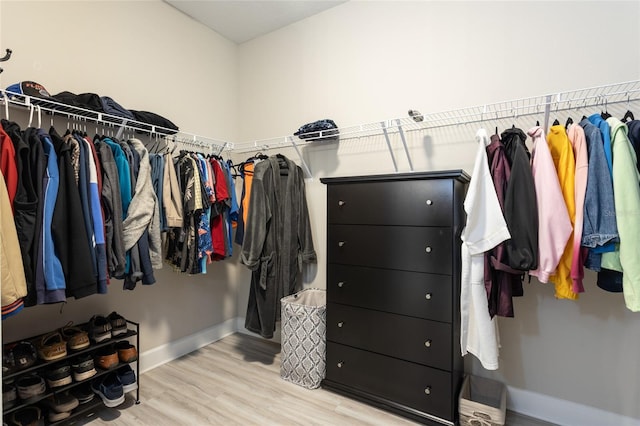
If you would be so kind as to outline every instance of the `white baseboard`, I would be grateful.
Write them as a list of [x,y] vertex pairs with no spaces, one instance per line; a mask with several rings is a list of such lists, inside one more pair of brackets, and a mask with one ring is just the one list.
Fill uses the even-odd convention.
[[177,340],[162,345],[144,352],[140,354],[140,373],[143,373],[196,350],[229,335],[238,331],[237,326],[237,318],[232,318],[222,323]]
[[625,426],[638,426],[640,420],[577,403],[559,399],[547,395],[507,386],[508,396],[507,409],[527,416],[564,426],[602,426],[606,425]]

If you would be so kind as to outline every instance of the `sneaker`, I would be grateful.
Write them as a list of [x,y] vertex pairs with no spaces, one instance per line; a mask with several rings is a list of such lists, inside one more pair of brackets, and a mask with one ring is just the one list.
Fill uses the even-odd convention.
[[110,323],[111,327],[111,332],[113,337],[123,334],[127,333],[128,329],[126,319],[114,311],[110,314],[107,318]]
[[71,412],[63,412],[59,413],[52,410],[50,410],[47,417],[48,419],[51,423],[60,421],[68,418],[71,416]]
[[108,339],[112,337],[111,330],[111,324],[104,316],[94,315],[90,320],[88,326],[88,331],[90,339],[97,343]]
[[67,345],[60,333],[56,331],[42,336],[38,348],[38,353],[41,359],[48,361],[52,361],[64,358],[67,354]]
[[17,401],[17,394],[16,387],[12,384],[6,383],[8,384],[3,384],[3,410],[9,409],[16,405]]
[[73,396],[68,392],[64,392],[51,395],[46,398],[42,400],[43,404],[47,406],[49,410],[57,413],[61,413],[70,412],[74,409],[79,405],[79,401]]
[[44,425],[41,409],[36,406],[32,405],[20,409],[10,414],[10,420],[13,425],[27,426],[36,425]]
[[74,387],[69,392],[78,400],[79,404],[85,404],[93,400],[95,396],[95,394],[91,388],[90,382],[88,382]]
[[60,329],[60,332],[63,338],[67,342],[69,350],[80,350],[86,348],[90,345],[89,337],[87,332],[78,327],[72,326],[73,322],[69,322],[67,325]]
[[131,367],[131,366],[127,364],[122,367],[118,368],[116,372],[118,379],[123,387],[123,392],[127,393],[137,389],[138,386],[135,373]]
[[96,352],[95,357],[95,364],[99,367],[106,370],[116,367],[119,363],[118,354],[113,343],[103,348]]
[[45,375],[48,386],[52,388],[63,386],[72,383],[71,366],[65,363],[51,368],[45,371]]
[[106,406],[111,408],[120,405],[125,401],[125,397],[122,384],[120,382],[115,372],[112,372],[93,381],[91,385],[92,390],[101,398]]
[[3,373],[9,373],[30,367],[31,365],[35,364],[37,357],[37,353],[36,349],[32,343],[25,341],[21,341],[5,346],[3,353]]
[[29,374],[20,377],[16,382],[16,387],[19,397],[23,400],[27,400],[36,396],[41,395],[46,392],[46,387],[45,382],[43,378],[35,374]]
[[79,382],[90,378],[96,375],[97,371],[94,365],[94,361],[90,354],[80,356],[74,359],[72,363],[73,376],[74,380]]
[[121,341],[116,344],[116,348],[118,352],[118,356],[121,362],[125,363],[129,363],[137,360],[138,356],[137,352],[136,347],[127,341]]

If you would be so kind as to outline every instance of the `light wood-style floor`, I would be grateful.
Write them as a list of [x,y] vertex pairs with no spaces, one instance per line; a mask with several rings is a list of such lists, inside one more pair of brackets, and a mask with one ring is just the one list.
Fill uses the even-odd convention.
[[[75,424],[136,426],[189,425],[193,426],[226,425],[370,425],[391,426],[416,424],[403,418],[323,389],[309,390],[283,380],[279,377],[280,355],[280,344],[237,333],[141,375],[140,404],[136,406],[130,398],[121,407],[103,410],[90,419]],[[549,426],[551,424],[508,412],[507,426]]]

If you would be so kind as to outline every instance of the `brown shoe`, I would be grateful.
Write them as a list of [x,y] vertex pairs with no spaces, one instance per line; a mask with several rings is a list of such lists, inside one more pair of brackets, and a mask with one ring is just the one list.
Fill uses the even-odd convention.
[[67,343],[69,350],[80,350],[88,347],[90,344],[88,333],[78,327],[72,326],[73,322],[69,322],[67,325],[60,329],[60,332],[63,338]]
[[51,361],[61,359],[67,355],[67,345],[60,333],[56,331],[42,336],[38,346],[38,354],[40,358],[46,361]]
[[95,365],[100,368],[105,369],[111,369],[116,367],[119,363],[118,353],[113,345],[109,345],[101,349],[96,353],[95,358]]
[[137,360],[138,356],[136,347],[127,341],[121,341],[116,344],[116,348],[118,352],[118,356],[121,362],[125,363],[129,363]]

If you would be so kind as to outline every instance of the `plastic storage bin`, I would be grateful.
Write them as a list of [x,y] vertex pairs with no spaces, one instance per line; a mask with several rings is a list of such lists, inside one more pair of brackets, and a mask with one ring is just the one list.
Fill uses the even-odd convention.
[[501,426],[505,425],[506,413],[506,387],[503,383],[482,377],[468,375],[465,378],[460,392],[459,401],[460,426]]
[[280,375],[283,379],[309,389],[318,388],[326,373],[326,291],[321,289],[306,289],[281,299],[281,364]]

